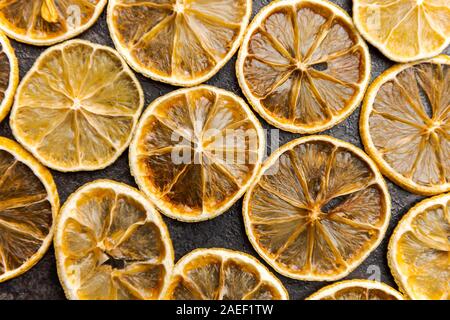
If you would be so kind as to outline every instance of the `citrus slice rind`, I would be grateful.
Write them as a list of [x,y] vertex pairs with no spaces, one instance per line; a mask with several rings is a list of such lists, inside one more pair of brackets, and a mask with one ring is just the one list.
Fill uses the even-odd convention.
[[67,298],[76,300],[81,299],[95,300],[100,299],[112,300],[131,299],[159,299],[163,294],[170,278],[174,262],[174,253],[168,229],[155,207],[141,192],[127,185],[109,180],[97,180],[83,186],[71,195],[61,209],[59,218],[57,222],[54,243],[59,277]]
[[216,248],[209,249],[197,249],[186,255],[178,261],[174,268],[170,284],[166,292],[165,299],[170,300],[288,300],[289,296],[287,291],[279,279],[269,271],[266,267],[253,257],[245,253],[226,249]]
[[53,240],[54,223],[59,209],[59,199],[56,186],[49,171],[19,145],[11,140],[0,137],[0,170],[1,174],[0,185],[0,283],[23,274],[36,264],[44,255]]
[[155,80],[178,86],[190,87],[205,82],[217,73],[231,58],[239,48],[245,31],[249,22],[252,10],[252,0],[215,0],[211,1],[197,0],[179,0],[130,2],[126,0],[109,0],[107,21],[111,36],[117,49],[134,70]]
[[333,281],[343,278],[356,268],[379,244],[384,236],[390,217],[390,198],[385,181],[372,160],[363,152],[351,144],[326,136],[309,136],[292,141],[276,151],[266,160],[244,199],[243,213],[246,232],[251,243],[260,256],[278,272],[283,275],[294,279],[312,281]]
[[260,11],[249,26],[240,49],[236,66],[237,77],[243,92],[254,109],[269,123],[281,129],[292,132],[310,134],[328,129],[342,121],[354,111],[361,101],[369,81],[371,64],[368,48],[353,25],[351,19],[345,11],[328,1],[286,0],[272,2]]
[[401,64],[388,69],[373,82],[367,92],[361,113],[360,126],[361,137],[366,150],[380,168],[383,174],[397,184],[411,192],[426,195],[431,195],[450,191],[450,116],[448,89],[450,85],[450,57],[443,55],[431,59],[408,64]]
[[8,36],[20,42],[38,46],[48,46],[74,37],[82,33],[91,27],[97,21],[105,6],[108,0],[40,0],[36,1],[22,0],[14,1],[3,1],[0,7],[0,29],[4,31]]
[[450,44],[450,9],[448,3],[430,0],[395,1],[389,0],[376,1],[368,0],[354,0],[353,5],[353,18],[356,26],[363,37],[391,60],[399,62],[407,62],[430,58],[439,54]]
[[17,140],[45,165],[53,169],[64,172],[71,171],[89,171],[102,169],[113,163],[128,147],[144,104],[143,91],[136,77],[116,51],[108,47],[81,40],[73,40],[48,48],[38,59],[19,85],[10,119],[12,131]]
[[403,295],[391,287],[381,282],[366,280],[345,280],[347,281],[342,281],[326,286],[308,297],[306,300],[404,300]]
[[201,86],[175,91],[154,101],[146,110],[141,118],[134,138],[130,147],[130,165],[132,174],[139,186],[165,215],[184,222],[195,222],[211,219],[225,212],[243,195],[256,175],[265,152],[265,135],[260,123],[243,100],[230,92],[210,86]]
[[19,68],[17,59],[14,50],[11,45],[7,37],[0,31],[0,72],[1,76],[0,87],[0,121],[2,121],[7,115],[10,110],[12,104],[14,99],[14,95],[18,84],[19,78]]
[[450,249],[450,194],[443,194],[422,201],[409,210],[399,222],[390,239],[388,249],[388,263],[395,280],[401,290],[412,299],[423,300],[448,300],[450,291],[450,263],[449,259]]

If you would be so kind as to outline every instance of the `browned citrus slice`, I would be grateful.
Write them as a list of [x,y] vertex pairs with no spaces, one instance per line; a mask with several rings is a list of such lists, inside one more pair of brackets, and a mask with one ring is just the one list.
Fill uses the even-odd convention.
[[402,219],[397,226],[390,240],[388,250],[388,262],[395,279],[399,286],[410,298],[420,300],[429,299],[436,300],[440,299],[445,300],[450,300],[450,194],[443,194],[423,201],[412,208]]
[[97,180],[82,187],[72,194],[61,209],[54,241],[59,278],[68,299],[99,300],[160,299],[169,281],[173,266],[174,255],[171,241],[167,228],[158,212],[146,197],[137,190],[124,184],[108,180]]
[[1,31],[0,34],[0,122],[5,118],[9,111],[14,99],[14,95],[18,84],[19,76],[19,71],[18,62],[13,48],[12,48],[8,39]]
[[193,251],[185,256],[176,264],[169,287],[164,298],[172,300],[285,300],[289,299],[288,293],[282,284],[268,269],[252,256],[241,252],[224,249],[198,249]]
[[292,141],[276,151],[267,159],[257,177],[247,193],[243,205],[243,213],[247,235],[254,248],[275,270],[284,275],[296,279],[318,281],[341,279],[356,268],[378,245],[384,236],[390,217],[390,199],[386,184],[375,165],[367,155],[351,144],[326,136],[311,136]]
[[141,189],[145,192],[165,215],[183,221],[192,222],[210,219],[224,212],[242,196],[256,175],[263,157],[265,148],[265,137],[261,125],[243,100],[230,92],[209,86],[201,86],[193,88],[175,91],[154,101],[147,109],[140,121],[137,131],[130,148],[130,161],[131,171]]
[[447,0],[353,0],[353,16],[355,24],[365,39],[375,46],[389,59],[400,62],[412,61],[432,57],[442,52],[450,43],[450,4]]
[[234,54],[239,47],[250,18],[252,4],[252,0],[151,0],[147,1],[121,0],[110,0],[108,7],[108,24],[111,36],[117,49],[135,70],[155,80],[181,86],[194,86],[207,80],[217,73]]
[[0,136],[0,283],[7,280],[18,276],[27,271],[37,263],[44,255],[52,241],[53,235],[53,223],[59,209],[59,199],[56,187],[49,171],[19,145],[13,141]]
[[18,41],[34,45],[50,45],[75,37],[88,29],[96,22],[108,0],[2,0],[0,3],[0,28],[10,37]]
[[367,280],[346,280],[348,281],[343,281],[332,284],[321,289],[307,298],[307,300],[404,300],[403,296],[397,291],[384,283]]
[[362,139],[367,151],[379,166],[383,173],[396,183],[412,192],[427,195],[450,191],[450,57],[442,55],[430,60],[394,66],[377,78],[368,91],[362,110],[360,127]]
[[256,16],[245,35],[236,66],[239,83],[245,95],[257,112],[272,125],[287,131],[303,133],[312,133],[322,131],[333,126],[342,121],[353,112],[362,99],[370,77],[370,57],[367,47],[353,25],[350,17],[339,7],[327,1],[293,0],[273,1]]
[[133,73],[116,51],[108,47],[81,40],[72,40],[46,50],[36,62],[22,81],[18,89],[14,106],[11,113],[10,123],[13,133],[17,140],[39,159],[44,165],[59,171],[86,171],[102,169],[114,162],[129,145],[144,104],[143,92],[138,81]]

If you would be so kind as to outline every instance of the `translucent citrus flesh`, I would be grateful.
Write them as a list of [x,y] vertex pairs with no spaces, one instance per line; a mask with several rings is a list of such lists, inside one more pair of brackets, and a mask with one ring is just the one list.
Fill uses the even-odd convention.
[[37,64],[27,76],[19,89],[12,117],[12,121],[16,136],[40,159],[48,165],[58,169],[71,170],[94,168],[100,168],[118,156],[127,144],[136,123],[142,102],[138,85],[131,73],[124,70],[124,65],[116,53],[102,48],[97,48],[85,43],[75,42],[49,51],[42,56]]
[[10,86],[10,80],[11,66],[10,59],[6,52],[4,50],[3,45],[0,44],[0,104],[3,102],[6,96],[6,92]]
[[169,253],[166,249],[159,225],[149,219],[145,207],[130,195],[121,193],[108,188],[95,188],[84,192],[76,201],[76,206],[67,213],[62,227],[61,248],[63,272],[72,290],[78,299],[155,299],[159,297],[163,288],[165,275],[168,271],[163,263]]
[[360,286],[351,286],[336,290],[331,294],[323,297],[319,300],[398,300],[397,297],[384,290],[376,288],[368,288]]
[[178,300],[278,300],[282,298],[281,294],[275,286],[267,281],[263,281],[257,268],[251,264],[247,263],[231,258],[227,258],[212,254],[207,254],[197,257],[189,261],[185,266],[181,274],[174,275],[166,295],[167,299]]
[[55,39],[70,33],[75,29],[86,26],[91,23],[96,13],[96,7],[100,5],[104,6],[105,2],[100,0],[9,0],[0,2],[0,22],[6,30],[21,37],[26,37],[35,41]]
[[450,199],[447,202],[429,207],[416,215],[412,220],[409,230],[403,233],[396,242],[396,253],[394,258],[398,267],[398,271],[404,280],[403,286],[407,287],[413,298],[420,299],[430,299],[435,300],[440,299],[449,300],[450,286],[449,282],[450,276]]
[[227,204],[250,180],[260,160],[259,152],[262,142],[254,120],[249,118],[247,112],[241,102],[229,96],[221,94],[205,88],[197,88],[184,93],[179,93],[158,104],[147,118],[143,119],[136,140],[137,174],[144,183],[144,189],[149,191],[174,212],[182,215],[195,217],[204,214],[212,214]]
[[450,182],[450,111],[449,107],[450,99],[450,69],[448,64],[428,63],[421,63],[409,67],[402,71],[393,79],[382,84],[377,93],[372,105],[373,109],[369,116],[369,134],[378,154],[394,171],[406,179],[420,186],[431,188]]
[[4,150],[0,150],[0,263],[0,277],[6,273],[11,272],[21,267],[26,263],[39,251],[50,232],[53,221],[52,212],[52,206],[48,198],[48,194],[42,182],[27,165],[18,160],[10,153]]
[[225,58],[238,40],[241,33],[243,21],[247,13],[248,1],[244,0],[162,0],[142,1],[116,0],[113,11],[113,28],[119,42],[128,52],[131,58],[139,67],[155,75],[167,78],[173,78],[179,81],[189,81],[206,75],[213,70],[218,63]]
[[357,0],[357,6],[356,15],[363,32],[368,35],[370,40],[394,57],[400,57],[407,60],[413,60],[422,55],[429,55],[434,52],[437,53],[442,50],[450,35],[450,9],[446,0],[409,0],[405,1],[385,0]]
[[334,277],[344,273],[356,263],[360,262],[372,247],[383,235],[382,229],[387,218],[386,197],[373,171],[364,160],[347,148],[335,146],[333,143],[319,140],[302,143],[282,153],[261,178],[249,195],[248,212],[248,227],[256,245],[276,267],[293,276],[300,277]]
[[364,50],[359,41],[354,27],[333,13],[331,9],[317,3],[304,1],[295,7],[289,5],[275,9],[268,15],[250,37],[243,67],[244,80],[248,86],[252,96],[257,99],[266,112],[277,122],[310,128],[326,124],[339,117],[341,113],[354,105],[354,98],[364,89],[360,87],[365,78],[366,65]]

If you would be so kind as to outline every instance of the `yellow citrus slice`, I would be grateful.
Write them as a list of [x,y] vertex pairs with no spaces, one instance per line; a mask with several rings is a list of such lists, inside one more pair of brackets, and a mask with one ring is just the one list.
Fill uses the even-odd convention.
[[348,281],[343,281],[332,284],[321,289],[307,298],[307,300],[404,300],[403,296],[397,291],[384,283],[367,280],[346,280]]
[[18,62],[14,50],[11,45],[7,37],[0,31],[0,122],[5,118],[9,111],[14,99],[14,95],[18,84],[19,78],[19,71]]
[[245,35],[236,66],[239,83],[244,93],[256,111],[270,124],[287,131],[302,133],[312,133],[322,131],[339,123],[352,113],[362,99],[369,80],[370,72],[370,56],[367,47],[353,25],[350,17],[339,7],[327,1],[293,0],[271,2],[254,19]]
[[344,277],[357,267],[378,245],[384,236],[390,217],[390,197],[383,177],[369,157],[359,149],[348,143],[326,136],[311,136],[294,140],[280,148],[267,159],[257,177],[246,194],[243,206],[243,212],[246,231],[250,241],[257,252],[278,272],[288,277],[301,280],[322,281],[333,281]]
[[117,49],[127,61],[135,70],[152,79],[180,86],[194,86],[206,81],[216,74],[231,58],[239,47],[248,24],[252,9],[252,0],[151,0],[147,1],[109,0],[107,20],[111,36]]
[[450,43],[450,7],[447,0],[353,0],[353,16],[355,24],[363,37],[382,52],[389,59],[400,62],[407,62],[432,57],[443,51]]
[[108,180],[97,180],[82,187],[72,194],[63,206],[57,223],[54,243],[59,277],[67,297],[71,299],[103,300],[142,299],[158,299],[163,294],[170,278],[174,262],[174,255],[171,241],[167,228],[158,212],[147,198],[137,190],[124,184]]
[[144,104],[144,99],[141,87],[134,74],[115,51],[107,47],[80,40],[73,40],[51,48],[43,53],[22,81],[18,89],[10,120],[12,131],[17,140],[39,159],[45,165],[58,171],[77,171],[102,169],[114,162],[128,146]]
[[395,229],[389,243],[388,256],[389,265],[396,281],[401,289],[412,299],[436,299],[450,300],[450,194],[443,194],[423,201],[412,208],[401,220]]
[[43,46],[51,45],[74,37],[85,31],[97,21],[105,6],[108,0],[6,0],[0,1],[0,28],[10,37],[18,41],[34,45]]
[[43,257],[53,239],[53,223],[59,209],[59,199],[56,187],[50,172],[19,145],[13,141],[0,136],[0,274],[0,283],[18,276],[29,270]]
[[288,293],[279,279],[276,278],[266,267],[253,257],[247,254],[241,252],[224,249],[212,248],[214,249],[197,249],[188,254],[178,261],[174,269],[170,284],[166,293],[165,299],[174,300],[285,300],[289,299]]
[[396,183],[412,192],[425,195],[434,194],[450,191],[450,57],[442,55],[430,60],[394,66],[382,74],[369,88],[362,110],[360,128],[362,139],[366,150],[379,166],[383,173]]
[[186,222],[195,222],[213,218],[224,212],[242,196],[256,175],[265,152],[265,136],[260,123],[243,100],[230,92],[209,86],[202,86],[175,91],[154,101],[147,109],[141,119],[136,134],[130,147],[130,161],[131,171],[139,186],[151,199],[165,215]]

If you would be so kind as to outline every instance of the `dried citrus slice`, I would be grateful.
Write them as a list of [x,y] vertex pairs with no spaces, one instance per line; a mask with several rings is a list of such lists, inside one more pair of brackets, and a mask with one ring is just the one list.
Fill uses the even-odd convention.
[[110,300],[121,299],[158,299],[163,293],[169,281],[174,261],[174,255],[171,241],[167,228],[158,212],[146,197],[137,190],[124,184],[108,180],[97,180],[82,187],[72,194],[63,206],[57,223],[54,243],[59,277],[67,297],[71,299],[105,299]]
[[291,132],[310,133],[322,131],[335,125],[349,116],[362,100],[370,75],[370,56],[366,45],[352,24],[351,18],[339,7],[327,1],[293,0],[271,2],[256,17],[251,24],[243,42],[236,66],[239,83],[245,95],[257,112],[267,121],[277,127]]
[[0,136],[0,274],[0,283],[23,274],[36,264],[43,256],[51,243],[53,236],[53,223],[59,209],[59,199],[56,187],[50,172],[19,145],[13,141]]
[[10,37],[18,41],[34,45],[43,46],[51,45],[74,37],[85,31],[95,23],[106,5],[107,0],[4,0],[0,2],[0,28]]
[[443,51],[450,43],[450,7],[447,0],[409,0],[405,1],[387,0],[353,0],[353,16],[355,24],[365,39],[380,50],[389,59],[400,62],[412,61],[432,57]]
[[288,293],[279,279],[276,278],[266,267],[253,257],[247,254],[241,252],[224,249],[212,248],[214,249],[198,249],[191,252],[178,261],[174,269],[170,284],[164,298],[172,300],[285,300],[289,299]]
[[17,140],[29,150],[45,165],[55,170],[66,171],[99,170],[114,162],[127,147],[138,121],[144,102],[142,89],[134,74],[115,51],[107,47],[80,40],[73,40],[51,48],[43,53],[22,81],[18,89],[10,120],[12,131]]
[[137,131],[130,148],[130,161],[131,171],[140,187],[151,199],[165,215],[182,221],[193,222],[211,219],[224,212],[242,196],[256,175],[265,152],[265,137],[261,125],[243,100],[230,92],[209,86],[202,86],[175,91],[154,101],[147,109],[140,121]]
[[0,122],[5,118],[9,111],[14,99],[14,95],[18,84],[19,78],[19,71],[18,62],[13,48],[12,48],[8,39],[1,31],[0,34]]
[[443,194],[423,201],[412,208],[402,219],[397,226],[390,240],[388,250],[388,262],[395,279],[401,289],[412,299],[440,299],[449,300],[450,298],[450,194]]
[[450,60],[448,56],[442,55],[430,60],[408,64],[398,65],[389,69],[384,73],[373,83],[368,91],[362,110],[360,127],[362,139],[367,151],[379,166],[383,173],[396,183],[412,192],[427,195],[450,191]]
[[217,73],[235,53],[240,45],[251,15],[252,0],[156,0],[142,1],[120,0],[109,0],[107,23],[117,49],[135,70],[155,80],[181,86],[191,86],[199,84],[207,80]]
[[404,300],[403,296],[397,291],[384,283],[367,280],[346,280],[348,281],[343,281],[332,284],[321,289],[307,298],[307,300]]
[[344,277],[357,267],[378,245],[384,236],[390,217],[390,198],[385,182],[375,165],[367,155],[351,144],[326,136],[311,136],[292,141],[279,149],[268,158],[246,195],[243,206],[243,213],[247,235],[255,249],[276,271],[290,278],[315,281],[334,280]]

